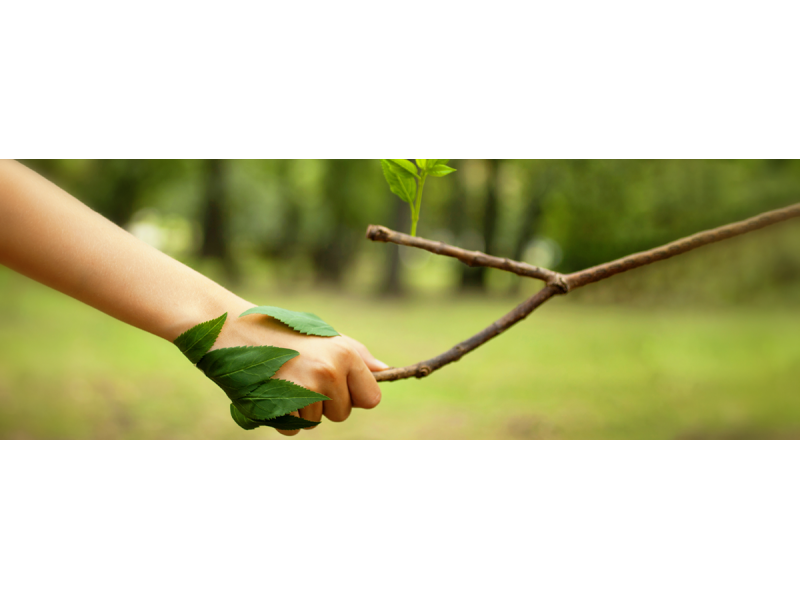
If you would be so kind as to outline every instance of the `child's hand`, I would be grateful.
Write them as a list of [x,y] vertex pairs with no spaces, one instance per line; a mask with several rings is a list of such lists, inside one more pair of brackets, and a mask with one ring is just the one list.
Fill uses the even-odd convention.
[[[335,337],[316,337],[298,333],[273,318],[263,315],[250,315],[240,318],[235,316],[252,307],[252,304],[244,304],[229,311],[229,317],[212,349],[240,346],[273,346],[297,350],[300,354],[281,367],[275,378],[287,380],[329,397],[328,401],[312,404],[292,414],[311,421],[320,421],[323,414],[331,421],[340,422],[348,418],[353,407],[371,409],[379,404],[381,397],[380,388],[371,372],[383,370],[389,367],[373,357],[364,345],[353,339],[343,335]],[[299,431],[279,431],[286,436],[296,435]]]
[[[17,162],[0,160],[0,263],[67,294],[116,318],[172,342],[191,327],[227,313],[228,318],[213,348],[269,345],[296,350],[301,354],[283,365],[276,376],[328,396],[330,400],[301,409],[299,417],[318,422],[323,414],[333,421],[345,421],[353,407],[374,408],[380,401],[381,391],[370,372],[388,368],[373,358],[363,345],[345,336],[325,338],[300,334],[264,315],[237,316],[254,306],[185,265],[149,246],[95,212],[65,192]],[[291,436],[297,432],[281,432]]]

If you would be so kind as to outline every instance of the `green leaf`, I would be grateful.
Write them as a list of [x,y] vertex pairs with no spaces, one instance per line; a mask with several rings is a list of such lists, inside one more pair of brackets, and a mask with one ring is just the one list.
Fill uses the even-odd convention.
[[[266,426],[284,430],[294,430],[316,426],[320,424],[288,414],[311,404],[330,399],[323,395],[284,380],[271,379],[285,363],[299,355],[297,351],[269,346],[224,348],[208,352],[215,342],[227,318],[226,313],[220,317],[198,325],[185,332],[175,340],[176,346],[212,380],[223,389],[232,401],[230,408],[231,417],[242,429],[251,430],[261,426]],[[275,307],[257,307],[242,314],[267,314],[302,332],[311,335],[334,336],[339,334],[315,315],[308,313],[298,313]]]
[[233,401],[242,414],[250,419],[259,421],[272,419],[285,415],[314,403],[329,400],[328,397],[288,381],[277,379],[270,379],[259,384],[249,390],[243,395]]
[[332,337],[340,335],[333,328],[317,316],[311,313],[299,312],[292,311],[276,307],[266,306],[260,306],[247,310],[239,316],[242,317],[253,314],[261,314],[270,316],[276,319],[295,330],[303,334],[325,337]]
[[266,346],[258,347],[238,347],[218,349],[206,354],[198,364],[199,368],[213,381],[224,390],[232,399],[239,396],[241,391],[271,378],[285,363],[299,355],[297,351],[282,348]]
[[425,159],[415,159],[420,169],[424,170],[427,168],[429,160]]
[[389,185],[392,192],[408,203],[413,204],[416,191],[416,181],[415,177],[406,171],[406,170],[390,160],[382,158],[381,163],[384,175]]
[[443,177],[449,175],[457,170],[444,164],[437,164],[429,170],[428,174],[434,177]]
[[390,162],[400,167],[415,177],[418,176],[418,171],[415,165],[410,161],[406,159],[386,159]]
[[284,430],[295,430],[319,425],[321,423],[306,420],[292,415],[286,415],[272,420],[258,421],[250,419],[241,413],[234,404],[230,404],[230,412],[233,419],[240,427],[246,430],[252,430],[262,426],[266,426]]
[[399,169],[396,172],[400,186],[403,194],[399,196],[410,204],[414,204],[417,188],[417,183],[415,177],[403,170]]
[[183,333],[173,342],[190,361],[195,365],[207,353],[214,344],[227,318],[227,312],[216,319],[201,323]]
[[271,420],[259,422],[262,425],[283,430],[296,430],[316,426],[320,424],[320,422],[309,421],[293,415],[287,415]]
[[428,171],[429,171],[438,165],[446,165],[449,161],[449,159],[428,159],[427,162],[427,167]]
[[262,425],[256,421],[250,419],[243,415],[234,404],[230,404],[230,410],[231,416],[236,423],[243,429],[248,430],[252,430],[257,428]]

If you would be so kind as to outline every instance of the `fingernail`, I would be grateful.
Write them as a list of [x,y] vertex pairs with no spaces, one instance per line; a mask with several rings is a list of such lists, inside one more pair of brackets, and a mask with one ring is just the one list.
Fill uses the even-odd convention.
[[379,367],[383,370],[389,369],[390,367],[381,361],[375,359],[375,361]]

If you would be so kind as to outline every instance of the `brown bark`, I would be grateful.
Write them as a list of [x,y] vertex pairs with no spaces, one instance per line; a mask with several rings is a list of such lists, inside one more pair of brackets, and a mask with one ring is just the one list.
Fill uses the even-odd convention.
[[373,241],[384,242],[389,242],[401,245],[420,248],[436,254],[452,257],[471,267],[490,267],[511,272],[518,275],[538,279],[565,289],[565,285],[562,281],[563,277],[558,273],[522,262],[491,256],[481,252],[470,251],[446,244],[404,234],[394,231],[382,226],[370,225],[367,232],[367,238]]
[[547,284],[543,289],[487,328],[436,357],[407,367],[389,369],[375,374],[376,381],[395,381],[412,377],[422,378],[459,359],[521,321],[552,297],[613,276],[617,274],[676,256],[708,244],[714,243],[793,218],[800,217],[800,203],[765,213],[752,218],[698,233],[652,250],[635,254],[568,275],[561,274],[524,263],[464,250],[456,247],[399,233],[380,226],[371,225],[367,232],[367,238],[374,241],[388,242],[420,248],[434,253],[453,257],[470,266],[483,266],[509,271],[518,275],[542,280]]

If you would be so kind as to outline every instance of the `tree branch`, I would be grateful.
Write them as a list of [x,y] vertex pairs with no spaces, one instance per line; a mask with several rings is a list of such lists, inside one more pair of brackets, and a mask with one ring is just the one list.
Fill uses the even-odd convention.
[[601,280],[623,272],[673,257],[709,244],[717,242],[762,228],[791,218],[800,216],[800,203],[785,208],[764,213],[752,218],[695,234],[645,252],[635,254],[572,274],[566,277],[569,291]]
[[370,225],[367,231],[367,238],[374,241],[387,242],[419,248],[437,254],[453,257],[470,266],[490,267],[541,280],[548,285],[487,328],[436,357],[407,367],[391,369],[374,374],[377,381],[395,381],[412,377],[423,378],[446,365],[456,361],[524,319],[553,296],[567,293],[572,290],[657,261],[664,260],[709,244],[747,233],[792,218],[800,217],[800,203],[778,210],[767,212],[752,218],[698,233],[652,250],[635,254],[565,276],[559,273],[524,263],[496,257],[396,232],[382,226]]
[[452,257],[471,267],[490,267],[511,272],[517,275],[541,280],[567,291],[561,274],[525,263],[488,255],[481,252],[470,251],[442,243],[400,233],[382,226],[370,225],[367,231],[367,238],[373,241],[394,243],[400,245],[415,247],[437,254]]

